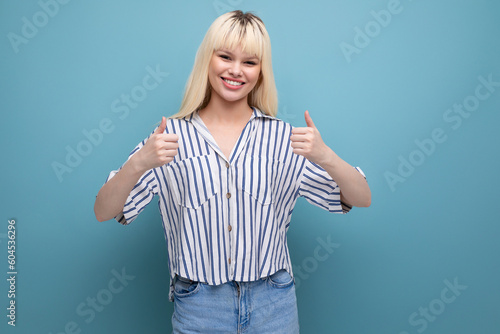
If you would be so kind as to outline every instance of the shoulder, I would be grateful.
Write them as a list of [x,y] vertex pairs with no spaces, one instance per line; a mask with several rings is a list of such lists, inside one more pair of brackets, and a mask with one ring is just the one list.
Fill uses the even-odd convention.
[[174,117],[168,117],[167,120],[167,130],[175,130],[180,128],[181,127],[185,127],[190,124],[191,124],[193,115],[192,114],[187,116],[178,118]]
[[291,124],[284,121],[276,117],[268,116],[264,117],[262,117],[258,120],[261,122],[261,126],[265,129],[267,129],[273,133],[277,135],[281,133],[282,134],[288,134],[292,132],[293,127]]
[[288,128],[292,128],[292,125],[278,118],[279,117],[269,115],[256,108],[253,108],[254,110],[255,117],[262,122],[265,123],[276,125],[280,127]]

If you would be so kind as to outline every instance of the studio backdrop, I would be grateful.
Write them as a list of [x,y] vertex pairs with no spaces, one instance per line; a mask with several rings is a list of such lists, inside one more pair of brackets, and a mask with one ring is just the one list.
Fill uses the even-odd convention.
[[126,228],[115,221],[97,222],[93,210],[96,195],[111,170],[119,168],[133,148],[153,130],[162,117],[177,113],[196,52],[210,23],[222,13],[236,9],[253,12],[263,18],[272,40],[274,72],[279,95],[279,117],[295,126],[305,126],[304,111],[308,109],[325,142],[343,159],[364,171],[372,191],[372,207],[356,208],[346,215],[331,214],[300,199],[295,207],[288,236],[296,282],[301,333],[383,334],[495,334],[500,332],[499,208],[500,76],[500,3],[490,0],[265,1],[261,0],[169,1],[165,0],[117,1],[30,0],[0,2],[0,80],[2,161],[0,165],[1,184],[0,269],[0,333],[90,333],[171,333],[172,303],[168,301],[169,276],[166,244],[156,199]]

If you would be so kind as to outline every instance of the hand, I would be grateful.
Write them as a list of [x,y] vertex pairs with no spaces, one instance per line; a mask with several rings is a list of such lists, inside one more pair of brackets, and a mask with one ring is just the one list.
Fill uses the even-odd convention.
[[131,159],[133,159],[136,166],[141,172],[145,172],[150,169],[162,166],[172,161],[177,154],[177,150],[179,146],[178,141],[178,136],[174,133],[171,134],[165,133],[166,123],[166,118],[162,117],[161,123],[152,135],[148,139],[145,144]]
[[304,156],[306,159],[319,165],[327,158],[330,150],[328,146],[324,143],[318,130],[315,126],[310,116],[308,111],[305,111],[305,119],[307,127],[300,127],[292,129],[291,144],[294,153]]

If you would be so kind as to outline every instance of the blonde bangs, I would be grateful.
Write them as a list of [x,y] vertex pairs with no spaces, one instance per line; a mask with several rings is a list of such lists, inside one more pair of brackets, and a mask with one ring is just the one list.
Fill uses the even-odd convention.
[[264,51],[264,42],[262,28],[258,26],[258,23],[254,22],[250,22],[244,25],[237,21],[233,20],[225,20],[218,29],[222,33],[214,35],[213,46],[213,51],[217,51],[222,49],[233,50],[240,46],[241,46],[243,52],[257,57],[261,62]]

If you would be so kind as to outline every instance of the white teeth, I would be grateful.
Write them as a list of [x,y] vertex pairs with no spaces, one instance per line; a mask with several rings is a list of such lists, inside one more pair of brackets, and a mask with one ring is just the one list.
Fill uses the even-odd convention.
[[242,82],[230,81],[232,80],[224,79],[223,77],[223,80],[231,85],[235,86],[239,86],[243,84]]

